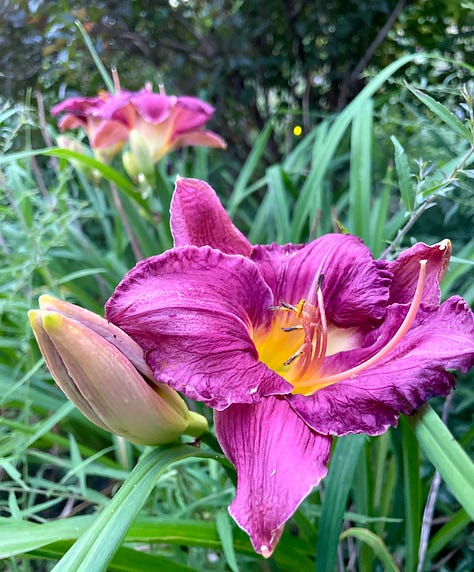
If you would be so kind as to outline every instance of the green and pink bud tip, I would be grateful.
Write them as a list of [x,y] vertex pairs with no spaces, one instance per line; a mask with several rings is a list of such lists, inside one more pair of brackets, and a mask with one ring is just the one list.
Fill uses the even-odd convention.
[[207,420],[197,413],[190,411],[179,394],[168,386],[154,381],[152,372],[143,357],[143,350],[123,331],[98,315],[82,308],[44,294],[39,299],[40,310],[30,310],[28,314],[31,326],[45,361],[56,383],[64,393],[87,418],[99,427],[142,445],[160,445],[174,441],[184,434],[198,437],[208,429]]

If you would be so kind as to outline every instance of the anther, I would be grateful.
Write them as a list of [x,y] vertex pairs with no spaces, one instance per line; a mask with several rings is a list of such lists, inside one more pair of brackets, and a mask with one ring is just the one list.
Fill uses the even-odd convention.
[[280,301],[280,305],[278,306],[270,306],[269,305],[268,310],[273,311],[277,311],[281,310],[286,311],[293,311],[297,313],[298,311],[298,307],[288,303],[281,300]]
[[282,331],[287,332],[291,332],[295,330],[299,330],[303,329],[303,325],[299,324],[294,325],[289,327],[281,327]]
[[292,355],[284,362],[283,361],[283,365],[288,366],[300,356],[304,353],[304,351],[300,349]]
[[296,307],[296,314],[298,318],[300,318],[303,312],[304,306],[306,302],[306,300],[305,299],[301,299],[298,303]]

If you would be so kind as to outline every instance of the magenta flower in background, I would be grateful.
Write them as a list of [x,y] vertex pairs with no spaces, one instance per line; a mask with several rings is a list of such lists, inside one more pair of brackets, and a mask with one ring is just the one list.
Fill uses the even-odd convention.
[[51,111],[52,115],[62,115],[59,121],[59,128],[63,131],[78,128],[83,128],[89,139],[91,147],[98,152],[99,156],[106,160],[111,158],[120,151],[127,139],[130,130],[125,120],[105,120],[101,114],[101,109],[113,95],[107,92],[102,92],[98,97],[70,97],[53,107]]
[[80,127],[85,130],[89,138],[91,146],[105,158],[109,159],[121,150],[124,144],[129,140],[132,154],[129,160],[136,163],[132,168],[141,169],[144,163],[147,169],[166,154],[178,148],[189,145],[213,147],[225,149],[227,144],[221,137],[211,131],[202,130],[205,123],[210,120],[215,108],[198,98],[169,96],[153,92],[147,87],[137,92],[119,91],[115,94],[103,92],[97,97],[71,97],[52,108],[52,115],[64,114],[59,121],[60,130],[65,130]]
[[431,396],[446,395],[455,384],[451,369],[466,371],[474,364],[474,317],[462,298],[453,296],[440,305],[439,283],[448,265],[451,248],[447,239],[431,247],[420,243],[403,252],[395,261],[375,260],[357,237],[339,234],[326,235],[306,245],[251,245],[232,223],[213,190],[203,181],[178,179],[171,206],[171,224],[176,248],[142,261],[126,275],[106,305],[106,317],[139,343],[156,380],[214,408],[216,433],[223,450],[236,467],[238,478],[236,496],[229,510],[236,521],[249,535],[256,551],[267,557],[273,552],[286,522],[300,503],[326,473],[332,435],[353,433],[382,434],[390,425],[396,425],[400,413],[411,414]]

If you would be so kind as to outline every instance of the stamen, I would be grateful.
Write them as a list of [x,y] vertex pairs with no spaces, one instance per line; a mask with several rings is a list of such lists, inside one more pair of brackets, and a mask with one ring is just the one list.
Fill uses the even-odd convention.
[[308,304],[309,310],[304,313],[302,326],[305,331],[305,340],[301,348],[304,357],[298,365],[297,371],[293,372],[292,378],[295,380],[302,377],[308,369],[313,369],[317,370],[325,356],[327,349],[327,323],[322,292],[321,287],[325,276],[319,275],[316,293],[317,307],[312,304]]
[[303,312],[304,306],[306,302],[306,300],[305,299],[301,299],[298,303],[296,307],[296,312],[297,318],[300,318]]
[[305,299],[301,299],[296,306],[280,300],[280,306],[270,306],[268,310],[274,310],[295,311],[296,317],[303,322],[287,327],[281,327],[282,331],[287,332],[291,332],[297,330],[304,330],[304,341],[300,348],[286,360],[283,364],[285,366],[291,365],[298,357],[303,356],[296,369],[292,371],[292,376],[296,379],[302,376],[307,369],[313,364],[319,364],[324,357],[327,347],[327,326],[321,289],[324,276],[320,275],[318,278],[316,295],[318,304],[316,308],[313,304],[307,304]]
[[322,377],[315,383],[308,383],[296,386],[294,393],[302,393],[306,395],[313,393],[318,389],[328,386],[347,378],[352,378],[374,365],[382,359],[396,347],[411,327],[418,312],[422,299],[423,292],[426,281],[426,270],[427,260],[420,260],[420,270],[414,296],[407,313],[400,327],[393,337],[380,351],[364,362],[354,367],[339,373]]
[[323,275],[321,275],[318,285],[317,293],[317,297],[319,314],[320,326],[317,338],[317,350],[311,362],[311,367],[318,368],[327,353],[327,322],[326,317],[323,297],[321,288],[323,280]]
[[111,69],[112,76],[115,90],[115,93],[120,93],[121,89],[121,87],[118,72],[116,68],[115,67]]

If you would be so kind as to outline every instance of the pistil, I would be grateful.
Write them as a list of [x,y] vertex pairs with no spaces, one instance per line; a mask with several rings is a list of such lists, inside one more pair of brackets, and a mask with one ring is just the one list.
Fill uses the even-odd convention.
[[[277,306],[271,306],[269,310],[293,313],[297,323],[288,325],[285,319],[279,331],[292,337],[288,344],[274,331],[265,335],[264,343],[256,344],[262,361],[281,375],[294,386],[293,394],[310,395],[320,389],[346,379],[351,379],[378,363],[394,350],[412,326],[421,304],[427,275],[427,260],[421,260],[419,273],[414,295],[406,315],[397,331],[385,346],[364,362],[341,372],[321,376],[320,370],[326,356],[345,349],[334,342],[344,333],[341,329],[328,324],[326,314],[322,291],[323,275],[315,278],[307,299],[302,299],[295,305],[283,301]],[[293,348],[293,352],[286,360],[281,354],[288,345]],[[344,329],[350,336],[355,334],[356,328]],[[275,345],[279,348],[277,352],[271,350]]]
[[[419,309],[422,299],[423,292],[426,281],[426,270],[427,260],[420,260],[420,270],[414,295],[408,311],[402,323],[396,333],[386,345],[370,358],[358,365],[345,371],[330,375],[324,376],[318,376],[317,369],[311,369],[314,373],[313,380],[309,380],[305,383],[299,384],[297,379],[291,382],[295,385],[294,393],[309,395],[318,390],[348,378],[353,378],[367,369],[373,366],[388,355],[400,342],[412,326]],[[312,365],[316,365],[315,361]],[[320,365],[320,360],[317,365]]]

